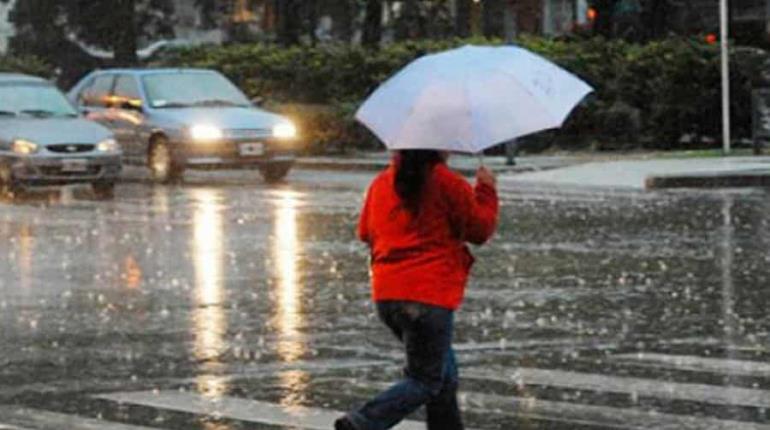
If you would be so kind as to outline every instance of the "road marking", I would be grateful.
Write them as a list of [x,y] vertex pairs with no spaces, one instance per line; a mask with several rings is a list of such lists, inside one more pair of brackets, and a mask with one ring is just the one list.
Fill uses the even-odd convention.
[[472,379],[514,383],[528,385],[537,385],[598,392],[608,392],[636,396],[651,397],[669,400],[685,400],[718,405],[749,406],[762,408],[770,407],[770,391],[727,386],[723,386],[689,383],[680,383],[631,377],[625,377],[532,368],[520,368],[514,371],[496,371],[484,368],[476,368],[463,371],[462,376]]
[[[662,413],[656,411],[572,403],[473,392],[460,392],[459,397],[464,410],[499,417],[509,416],[524,419],[534,419],[542,421],[636,430],[770,430],[770,425],[748,422]],[[368,383],[355,379],[346,379],[344,385],[368,389],[385,389],[390,385],[385,383]]]
[[0,420],[14,424],[0,424],[0,429],[23,430],[33,429],[42,430],[57,430],[61,429],[72,430],[158,430],[147,427],[136,426],[113,422],[41,410],[10,406],[0,406]]
[[475,393],[463,393],[466,405],[472,410],[546,421],[637,430],[647,429],[662,430],[770,430],[770,426],[756,423],[661,413],[629,408],[625,409],[610,407],[549,401],[530,398],[521,398]]
[[[333,427],[334,421],[344,413],[331,410],[297,406],[284,406],[260,401],[228,397],[221,397],[213,398],[190,392],[161,391],[159,392],[135,392],[117,393],[94,396],[97,398],[116,402],[196,414],[200,414],[248,422],[280,426],[293,426],[311,430],[327,430]],[[413,421],[404,421],[395,429],[400,430],[424,430],[426,424]]]
[[679,370],[701,371],[719,373],[731,375],[744,376],[765,377],[770,375],[770,363],[764,362],[714,358],[686,355],[674,355],[643,352],[645,353],[621,354],[609,357],[613,360],[659,366]]
[[200,376],[209,376],[217,378],[223,381],[230,381],[239,379],[268,377],[287,371],[303,371],[317,375],[321,375],[331,371],[380,367],[392,365],[392,361],[375,360],[340,359],[336,360],[300,361],[292,363],[275,362],[234,366],[233,372],[203,374],[197,377],[183,378],[166,378],[140,379],[136,381],[116,380],[97,380],[92,382],[84,383],[80,380],[62,380],[51,383],[34,383],[8,388],[0,388],[0,396],[11,397],[28,392],[65,393],[69,391],[106,391],[131,389],[138,390],[146,389],[150,381],[154,385],[177,385],[195,383],[199,381]]
[[0,430],[31,430],[31,429],[19,427],[8,424],[4,424],[0,423]]

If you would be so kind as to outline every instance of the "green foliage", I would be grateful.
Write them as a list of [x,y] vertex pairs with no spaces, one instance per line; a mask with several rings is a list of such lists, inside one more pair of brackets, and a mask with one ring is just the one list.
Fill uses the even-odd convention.
[[38,58],[30,56],[0,56],[0,72],[13,73],[20,73],[43,77],[49,79],[53,77],[53,72],[50,66]]
[[124,65],[136,63],[136,52],[138,40],[142,38],[150,39],[173,36],[173,22],[170,18],[175,10],[173,0],[122,0],[104,1],[82,0],[52,1],[48,0],[17,0],[9,17],[18,31],[11,41],[12,52],[29,53],[43,57],[63,68],[70,68],[70,62],[77,61],[71,58],[71,38],[77,39],[81,43],[114,52],[116,63]]
[[[718,49],[697,40],[685,39],[670,39],[642,44],[596,38],[584,40],[560,40],[526,37],[516,41],[520,45],[552,60],[589,82],[597,90],[574,113],[563,129],[529,138],[533,146],[543,147],[555,144],[564,147],[595,145],[601,148],[634,147],[687,149],[719,136],[721,129],[720,71]],[[294,116],[306,118],[314,152],[322,151],[323,142],[330,142],[371,145],[371,138],[360,131],[351,118],[354,107],[391,75],[417,57],[469,43],[497,45],[499,40],[407,41],[372,50],[350,45],[300,46],[287,48],[264,44],[233,45],[224,47],[201,47],[175,51],[161,63],[170,66],[190,66],[220,69],[253,96],[260,96],[277,103],[292,103]],[[761,82],[762,71],[768,67],[768,55],[764,51],[737,49],[732,55],[733,125],[739,137],[749,137],[751,117],[751,88]],[[297,109],[297,103],[315,106],[310,109]]]

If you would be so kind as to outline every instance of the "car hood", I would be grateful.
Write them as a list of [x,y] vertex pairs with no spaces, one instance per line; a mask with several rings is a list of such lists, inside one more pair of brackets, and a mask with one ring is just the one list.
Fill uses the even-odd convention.
[[71,143],[96,143],[112,137],[112,133],[103,126],[81,118],[20,118],[16,119],[0,119],[0,140],[10,141],[14,139],[25,139],[43,145]]
[[208,124],[224,129],[270,129],[276,124],[287,121],[285,117],[255,108],[227,107],[218,107],[216,108],[173,108],[155,109],[152,114],[155,119],[166,124],[173,123],[180,127],[201,124]]

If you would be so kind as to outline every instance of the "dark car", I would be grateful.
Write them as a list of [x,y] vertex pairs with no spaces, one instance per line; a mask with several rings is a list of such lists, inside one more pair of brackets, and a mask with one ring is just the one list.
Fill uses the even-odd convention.
[[0,187],[3,194],[13,194],[24,187],[61,185],[77,183],[91,183],[98,195],[111,196],[117,179],[121,171],[121,150],[110,131],[98,124],[79,117],[77,111],[54,85],[43,79],[25,75],[0,73]]
[[69,96],[85,115],[111,129],[124,150],[126,163],[147,165],[157,181],[166,182],[181,178],[186,168],[258,168],[267,181],[275,181],[283,178],[294,163],[296,148],[296,128],[287,118],[259,109],[229,80],[215,71],[195,69],[114,69],[97,71],[88,75],[70,91]]

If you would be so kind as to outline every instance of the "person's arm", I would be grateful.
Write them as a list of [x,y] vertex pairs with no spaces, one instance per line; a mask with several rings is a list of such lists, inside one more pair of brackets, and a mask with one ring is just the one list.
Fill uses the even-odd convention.
[[467,181],[460,177],[451,179],[451,185],[447,191],[450,204],[451,218],[453,226],[462,240],[478,245],[482,244],[489,240],[496,230],[499,205],[494,175],[486,167],[481,167],[477,173],[477,180],[474,188]]

